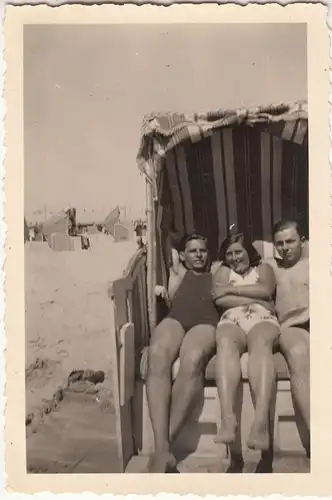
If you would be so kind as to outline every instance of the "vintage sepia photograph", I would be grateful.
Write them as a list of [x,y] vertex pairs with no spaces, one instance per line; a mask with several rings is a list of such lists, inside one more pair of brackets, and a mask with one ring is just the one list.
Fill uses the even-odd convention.
[[[16,211],[12,194],[7,208],[8,250],[19,248],[16,259],[10,251],[7,319],[9,400],[7,412],[8,473],[13,479],[15,455],[23,482],[30,491],[136,492],[136,479],[147,489],[166,473],[175,486],[187,477],[183,490],[169,485],[160,490],[183,494],[203,491],[225,495],[233,473],[238,475],[232,491],[241,493],[242,475],[264,482],[264,474],[277,479],[259,490],[261,495],[279,491],[289,478],[289,493],[296,494],[292,474],[301,474],[301,487],[316,477],[323,444],[328,446],[329,436],[323,436],[331,404],[317,389],[327,392],[321,374],[330,354],[323,311],[328,311],[329,284],[322,284],[329,264],[326,209],[330,199],[324,157],[328,140],[317,126],[326,118],[323,111],[325,59],[322,40],[318,37],[320,14],[292,15],[297,9],[277,10],[275,16],[256,6],[250,19],[247,8],[231,10],[204,18],[193,6],[191,23],[185,19],[186,6],[173,23],[170,10],[155,12],[157,21],[150,22],[144,8],[128,10],[128,21],[123,21],[124,10],[79,8],[48,9],[42,8],[39,15],[27,12],[6,40],[19,40],[15,61],[21,60],[21,79],[12,80],[8,94],[8,158],[7,191],[17,196]],[[211,490],[208,473],[221,480],[218,489]],[[15,126],[14,101],[20,118]],[[22,146],[15,157],[15,143]]]
[[310,472],[309,310],[308,139],[306,24],[179,25],[100,26],[26,25],[24,29],[25,292],[26,298],[26,425],[28,473],[53,472]]

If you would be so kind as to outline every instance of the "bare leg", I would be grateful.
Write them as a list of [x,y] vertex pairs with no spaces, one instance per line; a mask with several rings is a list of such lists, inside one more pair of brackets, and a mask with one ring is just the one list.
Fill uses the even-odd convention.
[[248,447],[252,449],[264,450],[268,450],[269,446],[269,410],[271,405],[271,401],[276,382],[276,376],[273,355],[273,349],[277,344],[280,331],[279,327],[269,322],[262,322],[252,328],[248,334],[248,375],[251,388],[254,396],[255,414],[254,420],[248,440]]
[[174,319],[166,318],[159,324],[153,332],[149,349],[147,387],[147,396],[150,416],[154,435],[155,447],[155,451],[151,458],[148,467],[149,472],[154,472],[165,473],[169,467],[175,465],[174,459],[170,453],[169,434],[169,420],[171,389],[171,371],[172,365],[178,355],[181,344],[185,334],[184,330],[180,324]]
[[187,332],[180,349],[180,366],[179,371],[173,386],[171,407],[170,424],[170,440],[174,441],[183,424],[188,416],[193,405],[204,389],[203,385],[204,379],[204,371],[207,364],[215,349],[215,328],[210,325],[197,325]]
[[221,428],[215,440],[217,442],[221,442],[225,444],[231,444],[235,439],[237,426],[236,417],[234,411],[236,392],[242,376],[241,371],[240,357],[246,349],[246,337],[242,329],[235,325],[228,323],[224,323],[219,326],[216,333],[217,345],[216,374],[216,380],[221,408]]
[[310,342],[309,333],[303,329],[295,327],[281,328],[280,345],[280,350],[285,357],[289,368],[291,381],[291,387],[293,395],[309,431],[310,431]]

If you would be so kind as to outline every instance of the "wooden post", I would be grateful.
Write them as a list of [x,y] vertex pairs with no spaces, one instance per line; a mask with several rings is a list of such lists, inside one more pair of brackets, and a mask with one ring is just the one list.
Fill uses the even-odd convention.
[[156,301],[154,291],[156,283],[155,254],[156,249],[155,240],[155,229],[154,206],[152,191],[152,187],[148,179],[146,182],[146,197],[147,205],[146,209],[147,217],[147,284],[148,306],[150,330],[151,332],[156,325]]

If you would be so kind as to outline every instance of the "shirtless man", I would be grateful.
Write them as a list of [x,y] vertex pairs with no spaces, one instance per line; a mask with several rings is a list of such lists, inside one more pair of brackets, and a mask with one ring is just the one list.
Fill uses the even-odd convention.
[[275,226],[273,232],[274,244],[281,258],[270,261],[275,273],[277,285],[276,292],[276,309],[281,327],[281,335],[279,339],[281,351],[285,357],[289,368],[293,395],[308,429],[310,432],[310,364],[309,341],[310,325],[309,302],[309,259],[304,250],[298,224],[293,221],[279,221]]
[[[163,473],[171,471],[176,465],[176,461],[170,450],[170,444],[175,438],[203,388],[203,379],[206,366],[215,349],[215,331],[219,318],[219,314],[212,301],[212,275],[209,271],[209,261],[206,238],[195,234],[184,239],[180,255],[183,265],[178,266],[177,272],[171,271],[168,293],[159,287],[159,291],[170,306],[170,313],[153,331],[150,344],[148,361],[147,394],[150,416],[154,435],[155,449],[148,466],[148,472]],[[173,387],[171,377],[172,365],[178,356],[180,360],[180,368]]]

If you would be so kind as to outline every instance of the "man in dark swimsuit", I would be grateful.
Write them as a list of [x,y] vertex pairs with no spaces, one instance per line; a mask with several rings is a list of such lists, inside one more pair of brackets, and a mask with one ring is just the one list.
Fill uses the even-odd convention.
[[[154,433],[155,449],[148,466],[148,472],[164,473],[175,467],[176,461],[170,451],[170,445],[177,435],[186,418],[195,399],[203,389],[203,381],[205,368],[215,349],[215,331],[219,318],[219,314],[212,301],[212,276],[209,270],[209,262],[206,238],[198,235],[191,235],[184,240],[180,254],[183,265],[179,266],[177,274],[171,275],[168,294],[164,289],[163,297],[171,303],[169,315],[154,329],[149,349],[147,387],[147,393],[150,416]],[[173,387],[171,377],[172,365],[178,356],[180,360],[180,368]]]

